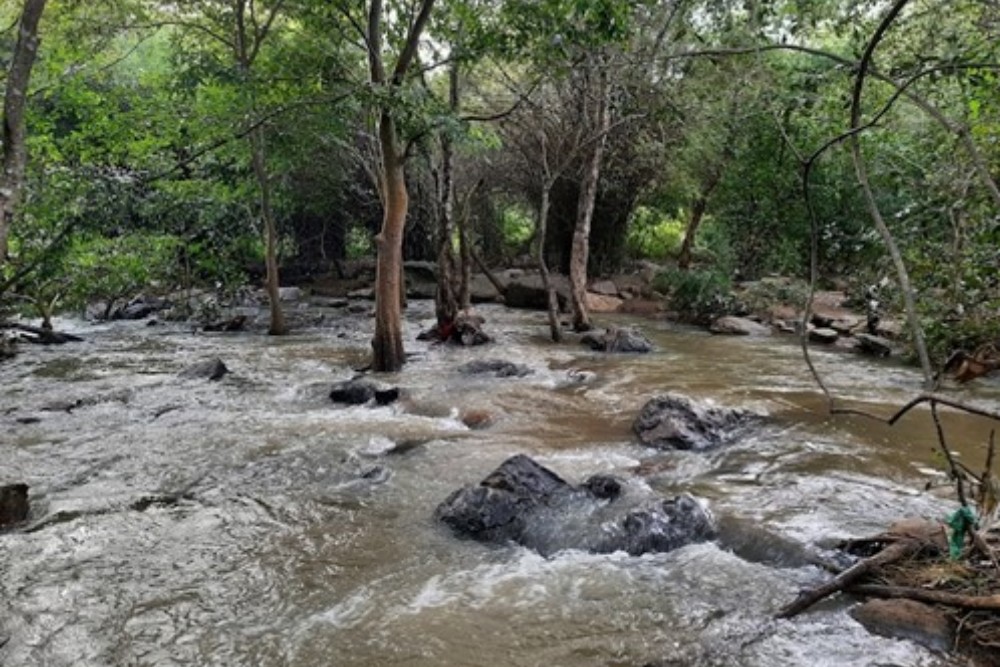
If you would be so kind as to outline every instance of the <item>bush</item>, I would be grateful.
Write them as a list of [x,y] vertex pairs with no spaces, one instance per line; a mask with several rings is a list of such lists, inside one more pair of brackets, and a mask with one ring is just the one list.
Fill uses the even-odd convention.
[[685,226],[682,221],[670,217],[655,209],[639,205],[635,210],[629,223],[626,246],[630,255],[637,259],[664,260],[677,254],[683,242]]
[[654,289],[670,295],[669,300],[670,306],[684,319],[698,323],[706,323],[720,316],[734,312],[737,303],[731,292],[731,281],[725,273],[710,269],[685,271],[677,269],[669,269],[658,274],[653,282]]

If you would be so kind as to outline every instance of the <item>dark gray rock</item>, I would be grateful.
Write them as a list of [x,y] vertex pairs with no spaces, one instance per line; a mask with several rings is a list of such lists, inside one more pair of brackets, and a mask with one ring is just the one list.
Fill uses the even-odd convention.
[[892,343],[885,338],[865,333],[859,333],[854,336],[857,340],[859,344],[858,349],[864,353],[880,357],[890,356],[892,352]]
[[839,333],[835,330],[831,328],[824,328],[816,328],[809,331],[808,336],[809,340],[824,344],[832,344],[836,342],[839,337]]
[[179,377],[186,379],[205,379],[211,381],[219,380],[230,372],[227,367],[221,359],[216,358],[195,363],[180,372]]
[[[505,287],[503,297],[505,305],[511,308],[547,311],[548,307],[548,294],[543,285],[540,277],[536,274],[525,274],[512,277]],[[568,308],[569,300],[568,280],[554,274],[550,276],[550,281],[555,290],[558,304],[560,311],[564,311]]]
[[25,484],[20,483],[0,486],[0,528],[2,528],[25,521],[29,514],[28,491],[29,487]]
[[532,374],[533,370],[527,366],[499,359],[487,359],[485,360],[474,360],[462,365],[458,369],[460,373],[468,375],[484,375],[488,374],[499,378],[518,377],[523,377]]
[[523,454],[507,460],[480,483],[457,490],[438,506],[435,516],[459,536],[489,543],[514,542],[546,554],[565,549],[581,549],[599,553],[623,551],[636,555],[652,551],[668,551],[692,542],[708,539],[714,536],[714,525],[710,515],[694,498],[685,495],[670,500],[648,499],[638,504],[627,501],[622,480],[606,475],[596,475],[578,487],[572,486],[553,472]]
[[330,392],[329,397],[333,402],[354,405],[362,405],[373,401],[378,405],[387,405],[398,400],[400,393],[398,387],[383,387],[367,380],[353,379],[335,384]]
[[652,351],[654,347],[650,340],[640,333],[632,329],[611,328],[602,333],[590,332],[581,337],[581,343],[589,346],[592,350],[612,353],[616,352],[625,353],[646,353]]
[[715,529],[710,516],[695,498],[685,493],[672,499],[664,500],[648,508],[629,512],[621,522],[607,529],[604,542],[593,550],[602,553],[624,550],[632,555],[654,552],[667,552],[693,542],[704,541],[714,537]]
[[739,434],[742,428],[756,418],[753,414],[742,410],[701,405],[684,396],[676,394],[666,394],[652,399],[644,405],[633,425],[633,430],[644,444],[663,449],[702,450],[711,448],[732,440]]

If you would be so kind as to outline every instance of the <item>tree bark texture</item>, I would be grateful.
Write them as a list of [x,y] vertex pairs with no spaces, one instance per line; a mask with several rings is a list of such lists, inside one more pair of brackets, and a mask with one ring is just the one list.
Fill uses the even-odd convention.
[[607,79],[607,74],[602,62],[598,64],[595,72],[592,60],[588,77],[595,82],[588,85],[587,96],[595,108],[593,127],[595,133],[592,147],[584,171],[577,211],[577,219],[574,231],[571,254],[570,269],[571,302],[573,315],[573,327],[575,331],[585,331],[592,328],[586,302],[587,270],[589,258],[589,240],[604,150],[610,126],[609,100],[610,90]]
[[8,242],[10,230],[23,193],[25,168],[27,160],[25,112],[29,82],[39,45],[38,26],[47,0],[25,0],[18,28],[18,36],[6,81],[2,125],[2,171],[0,175],[0,268],[8,260]]
[[[269,301],[270,314],[269,335],[285,335],[287,331],[279,295],[279,271],[277,254],[278,238],[275,218],[271,201],[271,186],[266,164],[265,138],[263,125],[256,125],[247,136],[251,154],[251,164],[259,192],[259,205],[264,228],[266,277],[265,286]],[[248,8],[247,0],[237,0],[235,7],[235,58],[243,79],[243,85],[248,87],[250,98],[250,114],[256,116],[256,93],[252,70],[253,64],[269,29],[273,22],[282,3],[277,3],[272,9],[262,30],[254,26],[252,36],[247,32],[247,12],[253,12],[252,0]]]
[[253,168],[260,193],[261,214],[264,222],[266,280],[266,291],[268,295],[270,308],[270,316],[269,335],[283,335],[288,333],[280,301],[279,288],[278,239],[276,222],[271,202],[271,189],[266,164],[263,129],[259,127],[254,129],[249,136],[251,148]]
[[[381,103],[379,111],[379,140],[382,162],[381,182],[384,211],[382,228],[376,239],[377,252],[375,333],[372,341],[373,353],[372,369],[376,372],[394,372],[402,369],[405,359],[402,337],[402,246],[409,201],[405,180],[405,153],[399,149],[396,126],[389,101]],[[417,14],[410,27],[391,75],[387,74],[382,55],[383,41],[382,15],[384,10],[382,0],[370,0],[366,36],[371,83],[376,87],[397,89],[401,87],[411,64],[415,59],[421,35],[429,20],[435,0],[422,0]]]
[[702,184],[701,191],[693,203],[685,231],[683,243],[678,255],[678,268],[685,270],[689,269],[692,259],[694,242],[699,228],[707,208],[709,197],[721,180],[724,165],[720,163],[712,171]]
[[373,340],[373,370],[377,372],[394,372],[401,369],[405,360],[402,336],[401,295],[402,285],[402,243],[408,206],[408,199],[403,162],[397,146],[395,124],[388,111],[383,111],[379,125],[379,133],[383,165],[384,211],[382,228],[376,239],[377,252],[375,333]]
[[[441,179],[439,196],[440,200],[438,242],[438,282],[436,298],[436,319],[439,326],[453,322],[459,308],[456,292],[456,265],[453,247],[453,239],[455,228],[455,207],[454,203],[455,191],[453,170],[454,166],[454,154],[453,141],[446,129],[441,135]],[[457,111],[458,103],[458,76],[457,63],[453,63],[449,72],[449,106],[453,112]]]
[[549,199],[553,181],[549,179],[544,183],[542,188],[538,224],[535,236],[535,257],[543,286],[548,298],[548,315],[551,337],[554,342],[561,342],[562,338],[558,301],[555,290],[551,282],[549,273],[544,254],[545,229],[549,206]]

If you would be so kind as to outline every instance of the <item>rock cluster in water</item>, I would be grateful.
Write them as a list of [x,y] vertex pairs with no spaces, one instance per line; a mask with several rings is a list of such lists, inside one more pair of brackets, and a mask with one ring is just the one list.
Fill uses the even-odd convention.
[[546,554],[565,549],[580,549],[598,553],[624,551],[632,555],[669,551],[694,542],[710,539],[715,535],[714,523],[706,509],[690,495],[683,495],[670,499],[647,499],[637,503],[628,498],[622,481],[607,475],[595,475],[579,486],[569,484],[553,472],[525,455],[517,455],[507,460],[478,484],[466,486],[454,492],[438,506],[435,516],[460,536],[490,543],[517,543]]
[[705,450],[730,441],[740,434],[743,427],[756,418],[754,414],[744,410],[700,405],[685,396],[669,393],[653,398],[645,404],[633,425],[634,432],[644,444],[662,449]]
[[459,372],[466,375],[492,375],[499,378],[516,377],[525,377],[534,371],[529,367],[522,364],[518,364],[500,359],[485,359],[483,360],[474,360],[464,364],[457,368]]
[[653,351],[653,345],[649,339],[639,332],[634,330],[618,328],[609,328],[603,333],[589,332],[582,337],[581,343],[589,346],[592,350],[612,353],[616,352],[623,353],[645,353]]
[[335,384],[328,395],[333,402],[354,405],[363,405],[373,401],[377,405],[387,405],[398,400],[400,392],[398,387],[383,387],[373,382],[360,379],[353,379]]

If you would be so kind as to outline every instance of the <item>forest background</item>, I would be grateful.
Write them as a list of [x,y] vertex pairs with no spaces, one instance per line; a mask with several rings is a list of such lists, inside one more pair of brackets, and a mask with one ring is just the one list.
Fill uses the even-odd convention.
[[[5,0],[0,7],[0,65],[5,73],[0,217],[0,308],[48,315],[154,290],[164,294],[200,286],[226,292],[263,280],[268,284],[272,334],[285,333],[277,285],[340,269],[342,260],[378,256],[375,369],[392,371],[404,362],[399,321],[401,260],[434,260],[448,277],[476,259],[493,266],[520,263],[526,255],[570,277],[610,275],[647,258],[665,267],[656,284],[676,309],[695,318],[726,311],[732,283],[778,274],[837,285],[862,300],[866,288],[880,284],[880,300],[914,316],[913,337],[926,336],[929,363],[1000,338],[1000,85],[1000,5],[995,1],[687,0],[652,2],[613,0],[428,0],[363,2],[303,0]],[[438,296],[438,322],[452,318],[468,297],[450,276]],[[574,304],[574,325],[586,328],[586,312]]]

